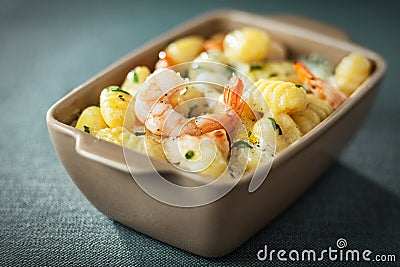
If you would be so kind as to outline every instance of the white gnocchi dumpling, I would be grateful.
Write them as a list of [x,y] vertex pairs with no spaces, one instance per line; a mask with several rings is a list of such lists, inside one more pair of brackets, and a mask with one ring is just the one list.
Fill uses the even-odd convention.
[[121,87],[122,90],[128,92],[133,96],[135,96],[140,87],[144,82],[151,72],[150,71],[146,66],[138,66],[129,72],[126,77]]
[[123,126],[128,129],[132,129],[135,125],[136,117],[135,119],[134,106],[132,102],[131,104],[132,97],[129,92],[125,91],[121,89],[117,86],[110,86],[110,87],[103,89],[100,95],[100,106],[101,114],[103,118],[106,123],[110,128],[114,128],[119,126]]
[[260,79],[267,79],[271,80],[291,82],[295,84],[301,84],[302,82],[298,76],[294,68],[293,67],[293,63],[289,61],[270,61],[266,63],[252,65],[248,65],[247,70],[246,68],[247,77],[256,83]]
[[359,53],[351,53],[342,59],[335,69],[335,79],[336,85],[339,89],[343,93],[348,96],[354,92],[364,81],[369,75],[372,69],[372,65],[369,59],[363,55]]
[[268,34],[261,30],[255,28],[249,27],[245,27],[247,28],[238,29],[231,32],[224,38],[223,46],[223,50],[226,57],[231,61],[240,61],[245,63],[249,63],[256,62],[260,61],[267,57],[270,49],[271,40]]
[[261,79],[256,82],[254,87],[250,90],[259,90],[264,97],[267,103],[270,110],[274,113],[291,113],[299,111],[305,109],[309,102],[307,97],[306,92],[302,87],[290,82],[276,81],[264,79]]
[[90,106],[83,110],[76,124],[76,128],[91,134],[95,134],[95,132],[99,130],[107,127],[107,125],[102,116],[100,110],[100,108],[96,106]]
[[292,119],[297,125],[302,134],[304,135],[316,126],[330,114],[333,112],[333,107],[327,102],[323,100],[312,94],[308,94],[307,96],[309,100],[309,104],[307,105],[306,109],[291,114]]
[[132,132],[121,126],[113,128],[105,128],[100,130],[95,133],[95,136],[99,138],[116,144],[123,145],[128,148],[147,155],[161,159],[166,159],[163,150],[161,143],[146,134],[146,132]]
[[192,61],[203,51],[204,39],[203,37],[195,35],[185,37],[181,38],[169,44],[165,51],[168,57],[174,64],[178,64],[186,62]]

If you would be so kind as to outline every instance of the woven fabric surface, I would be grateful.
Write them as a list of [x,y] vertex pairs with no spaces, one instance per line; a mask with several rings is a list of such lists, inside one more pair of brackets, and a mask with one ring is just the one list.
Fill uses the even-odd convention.
[[[314,2],[308,1],[151,1],[143,2],[125,1],[11,1],[0,1],[0,262],[0,266],[248,266],[310,266],[351,265],[355,262],[324,261],[315,263],[306,262],[259,261],[256,253],[266,245],[274,249],[313,249],[320,251],[336,244],[337,239],[346,238],[349,247],[361,250],[368,249],[377,254],[393,254],[400,263],[400,141],[399,137],[400,119],[398,73],[399,9],[388,1],[379,5],[344,1]],[[207,259],[179,250],[112,221],[94,208],[72,182],[55,153],[45,123],[46,110],[56,101],[72,89],[135,48],[196,15],[216,8],[235,8],[264,14],[293,13],[329,23],[345,30],[354,41],[382,54],[388,62],[389,67],[379,95],[374,106],[361,130],[342,155],[303,196],[273,222],[236,250],[223,258]],[[371,262],[357,262],[356,266],[371,266]],[[391,263],[381,263],[387,267]]]

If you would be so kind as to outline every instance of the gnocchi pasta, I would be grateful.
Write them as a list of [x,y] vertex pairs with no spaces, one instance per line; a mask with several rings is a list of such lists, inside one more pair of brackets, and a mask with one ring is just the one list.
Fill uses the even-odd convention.
[[253,82],[257,82],[260,79],[264,79],[280,81],[286,81],[291,82],[300,85],[301,81],[294,69],[292,63],[288,61],[270,61],[263,64],[255,65],[248,65],[246,71],[247,75]]
[[189,36],[177,40],[177,41],[171,43],[166,49],[166,53],[173,64],[178,64],[194,60],[202,51],[203,49],[204,38],[197,36]]
[[[75,127],[96,137],[160,159],[167,160],[183,170],[198,173],[216,178],[227,173],[234,178],[240,171],[238,166],[244,166],[245,170],[253,169],[301,138],[324,120],[350,96],[367,78],[372,70],[372,65],[368,58],[359,53],[349,53],[334,69],[327,61],[314,54],[298,59],[288,59],[289,52],[285,45],[272,37],[266,32],[256,28],[246,27],[225,33],[217,33],[207,38],[195,35],[180,38],[167,45],[160,53],[153,72],[146,66],[137,66],[130,71],[120,86],[113,85],[103,89],[99,96],[99,106],[91,106],[83,110]],[[175,71],[173,66],[185,62],[192,62],[189,69],[180,73]],[[209,84],[200,84],[199,81],[222,85],[224,90],[218,90]],[[189,79],[195,83],[188,84]],[[220,64],[208,64],[212,62]]]
[[364,80],[368,77],[372,67],[371,62],[363,55],[359,53],[350,53],[348,56],[344,57],[335,70],[335,82],[338,87],[344,94],[348,96],[353,93]]
[[165,155],[162,151],[162,147],[160,143],[140,132],[133,133],[124,127],[119,126],[112,128],[104,128],[96,132],[95,135],[97,137],[116,144],[123,145],[131,149],[148,155],[156,158],[165,159]]
[[255,83],[253,90],[259,90],[262,94],[270,110],[274,113],[291,113],[305,109],[308,103],[306,92],[301,86],[297,86],[290,82],[269,80],[261,79]]
[[126,77],[122,85],[121,86],[121,90],[128,92],[129,92],[130,95],[135,96],[137,91],[142,84],[143,84],[145,80],[150,74],[150,70],[145,66],[138,66],[129,72]]
[[135,123],[135,118],[133,109],[133,105],[130,105],[132,98],[131,94],[121,89],[117,86],[112,86],[107,88],[103,89],[100,95],[100,108],[101,114],[104,120],[109,127],[114,128],[120,126],[124,126],[129,129],[134,127]]
[[248,63],[256,62],[260,61],[267,56],[270,48],[271,41],[269,36],[264,32],[260,30],[253,28],[244,28],[242,29],[235,30],[230,33],[224,38],[223,45],[224,53],[229,60],[234,62],[237,61]]
[[105,128],[107,128],[107,125],[103,118],[101,114],[100,108],[96,106],[91,106],[87,108],[81,113],[81,114],[76,124],[76,128],[77,128],[84,131],[88,133],[94,133],[99,130]]

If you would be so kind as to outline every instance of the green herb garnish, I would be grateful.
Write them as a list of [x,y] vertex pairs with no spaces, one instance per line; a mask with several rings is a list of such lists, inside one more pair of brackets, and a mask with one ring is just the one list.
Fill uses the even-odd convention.
[[187,86],[184,88],[185,89],[181,91],[180,94],[183,95],[184,95],[188,92],[189,88]]
[[192,150],[190,150],[186,152],[185,157],[187,159],[191,159],[194,155],[194,151]]
[[124,93],[128,95],[130,95],[130,93],[119,88],[112,87],[108,87],[110,88],[106,88],[110,91],[115,92],[120,92]]
[[196,104],[192,106],[191,106],[188,113],[188,118],[189,118],[193,117],[195,109],[199,106]]
[[133,133],[137,136],[142,136],[146,134],[146,132],[135,132]]
[[259,70],[263,68],[263,66],[259,65],[250,65],[250,72],[257,70]]
[[250,137],[252,133],[252,131],[250,129],[248,132],[248,137]]
[[123,101],[125,101],[125,98],[124,100],[123,95],[118,95],[119,99]]
[[232,145],[231,149],[232,148],[236,147],[239,148],[252,148],[252,146],[245,141],[244,140],[240,140],[236,142]]
[[139,82],[139,78],[137,73],[136,72],[135,70],[133,73],[133,81],[134,83],[138,83]]
[[181,77],[185,78],[189,78],[189,71],[187,70],[185,70],[184,75]]
[[90,128],[88,126],[84,125],[83,128],[84,126],[84,130],[85,132],[90,134]]
[[274,131],[278,130],[278,135],[282,135],[282,131],[279,125],[280,124],[277,124],[274,118],[270,117],[267,118],[271,121],[273,129],[274,129]]
[[269,76],[269,78],[277,77],[278,76],[277,73],[271,73]]
[[299,84],[295,84],[296,87],[298,88],[302,88],[303,86]]

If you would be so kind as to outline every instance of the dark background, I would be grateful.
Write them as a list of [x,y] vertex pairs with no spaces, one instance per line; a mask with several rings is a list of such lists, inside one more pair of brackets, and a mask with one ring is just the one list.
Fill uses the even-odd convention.
[[[399,6],[393,1],[358,2],[354,1],[198,1],[0,1],[0,265],[103,265],[187,265],[192,266],[229,265],[308,265],[308,263],[259,262],[255,256],[265,243],[272,249],[314,249],[319,251],[330,246],[335,247],[337,238],[346,238],[349,249],[370,249],[376,254],[394,254],[400,263],[400,152],[399,129],[400,117],[399,98],[400,94],[399,71]],[[66,173],[53,148],[45,124],[45,113],[50,106],[69,91],[133,49],[194,16],[216,8],[232,8],[267,14],[292,13],[323,21],[344,29],[353,41],[380,53],[388,61],[388,71],[375,105],[361,130],[343,154],[309,191],[270,225],[228,256],[218,259],[205,259],[174,248],[129,229],[107,218],[96,210],[77,189]]]

